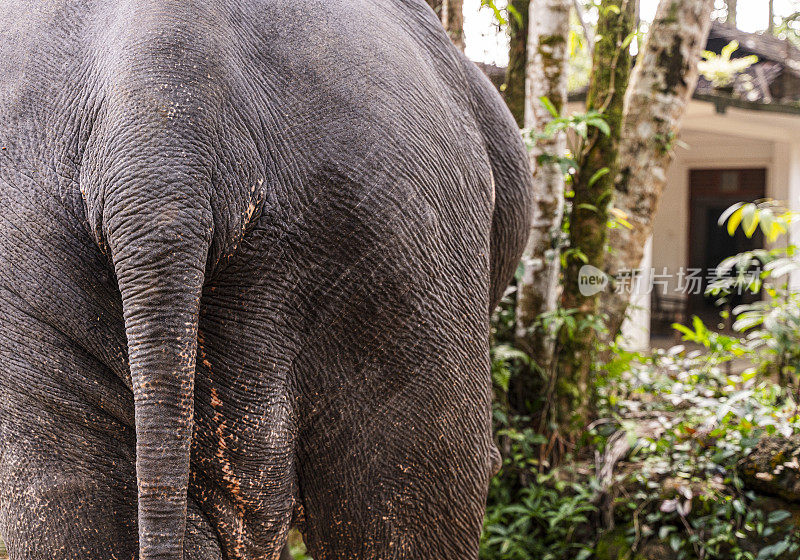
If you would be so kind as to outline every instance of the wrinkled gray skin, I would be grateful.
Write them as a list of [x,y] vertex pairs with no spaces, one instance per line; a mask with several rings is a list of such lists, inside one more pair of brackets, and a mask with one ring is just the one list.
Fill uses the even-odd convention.
[[524,246],[529,208],[527,159],[513,121],[490,83],[453,48],[424,0],[0,0],[0,503],[0,530],[14,560],[93,559],[193,560],[277,558],[292,522],[302,528],[314,559],[475,559],[487,486],[497,460],[490,433],[488,320]]

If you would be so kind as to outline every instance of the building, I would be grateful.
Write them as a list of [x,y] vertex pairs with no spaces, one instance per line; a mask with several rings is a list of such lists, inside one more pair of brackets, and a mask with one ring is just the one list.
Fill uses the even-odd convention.
[[[759,234],[748,240],[742,233],[732,238],[717,223],[721,213],[735,203],[767,198],[785,201],[790,208],[800,211],[800,51],[788,42],[763,34],[746,33],[714,22],[708,40],[706,49],[720,54],[723,47],[736,40],[740,45],[733,58],[756,54],[758,62],[737,78],[732,87],[718,89],[701,77],[684,118],[674,162],[668,171],[668,180],[654,224],[654,233],[648,245],[642,269],[644,288],[634,298],[634,308],[624,329],[632,347],[643,348],[650,344],[651,336],[671,336],[670,324],[677,320],[688,320],[694,313],[712,322],[718,315],[710,300],[702,295],[703,289],[719,263],[728,256],[764,245]],[[573,92],[570,97],[573,110],[581,111],[586,92]],[[481,65],[495,83],[502,83],[503,69]],[[800,240],[800,227],[795,238]]]
[[764,240],[758,233],[750,240],[740,233],[732,237],[718,225],[718,218],[725,209],[738,202],[769,198],[785,202],[789,208],[800,211],[800,51],[788,42],[766,35],[746,33],[714,23],[706,49],[717,53],[733,40],[741,44],[734,56],[756,55],[759,61],[735,81],[732,91],[715,90],[702,76],[684,118],[675,159],[668,172],[668,180],[654,224],[654,233],[642,269],[653,273],[651,294],[640,294],[628,331],[637,347],[647,346],[651,335],[666,335],[673,317],[697,315],[708,320],[719,317],[712,300],[695,291],[686,278],[692,273],[703,277],[703,287],[723,258],[764,245]]

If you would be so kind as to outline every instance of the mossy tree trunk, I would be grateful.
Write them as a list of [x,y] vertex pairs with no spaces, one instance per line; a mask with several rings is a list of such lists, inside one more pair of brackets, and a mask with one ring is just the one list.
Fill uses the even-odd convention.
[[517,17],[510,13],[508,18],[509,44],[509,62],[506,73],[506,80],[504,94],[506,102],[519,127],[524,128],[525,124],[525,101],[526,68],[528,64],[527,47],[529,33],[528,29],[530,0],[511,0],[510,4],[519,16]]
[[579,279],[584,266],[603,268],[607,236],[608,208],[613,196],[615,175],[619,165],[619,144],[623,120],[623,105],[631,67],[629,39],[634,30],[636,5],[635,0],[602,0],[600,4],[596,43],[593,58],[592,78],[587,96],[587,110],[601,112],[610,128],[610,134],[606,135],[596,128],[590,128],[588,138],[578,156],[579,169],[575,179],[569,230],[570,252],[567,256],[561,305],[564,310],[573,310],[574,326],[567,323],[560,330],[557,368],[552,390],[553,424],[556,428],[553,441],[563,452],[578,442],[593,409],[594,384],[592,377],[598,339],[597,321],[599,294],[581,294]]
[[[625,213],[631,228],[620,227],[611,230],[605,269],[612,278],[639,268],[646,243],[653,230],[653,222],[666,181],[667,170],[672,160],[681,120],[695,88],[698,76],[697,66],[709,32],[714,0],[661,0],[645,45],[638,58],[626,97],[624,125],[620,149],[620,171],[616,179],[615,207]],[[611,288],[602,293],[601,308],[608,317],[607,326],[611,338],[620,331],[630,299],[629,291],[614,289],[613,282]]]
[[[560,165],[553,158],[564,157],[566,150],[566,133],[558,133],[551,138],[539,140],[530,153],[534,170],[534,203],[531,233],[523,258],[524,274],[518,285],[516,316],[516,344],[529,355],[544,372],[551,376],[554,345],[554,331],[537,325],[537,320],[543,313],[552,312],[557,308],[560,273],[559,243],[563,213],[565,181]],[[524,126],[541,133],[554,118],[540,100],[544,97],[550,101],[558,113],[562,113],[567,103],[567,81],[571,2],[567,0],[531,0],[529,8],[532,17],[527,48],[527,81],[524,105]],[[534,388],[541,385],[539,372],[529,371],[529,379],[515,379],[514,387],[517,401],[524,402]]]

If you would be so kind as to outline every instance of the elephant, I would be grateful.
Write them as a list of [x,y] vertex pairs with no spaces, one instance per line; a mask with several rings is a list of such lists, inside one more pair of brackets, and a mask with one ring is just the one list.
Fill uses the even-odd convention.
[[0,419],[0,531],[13,560],[202,560],[279,558],[291,527],[299,528],[314,559],[476,559],[488,486],[499,463],[491,432],[490,315],[512,277],[528,236],[532,204],[530,163],[518,128],[491,82],[452,44],[424,0],[0,0]]

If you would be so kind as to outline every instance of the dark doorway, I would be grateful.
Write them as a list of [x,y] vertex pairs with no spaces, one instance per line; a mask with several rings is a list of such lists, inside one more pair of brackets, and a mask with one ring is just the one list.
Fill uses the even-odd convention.
[[[702,270],[703,284],[703,292],[708,285],[710,273],[726,258],[739,253],[763,247],[763,236],[759,230],[750,238],[746,238],[740,227],[732,238],[723,227],[719,226],[718,219],[724,211],[737,202],[751,202],[765,197],[766,185],[766,169],[714,169],[690,170],[690,183],[689,212],[690,221],[689,236],[689,268]],[[716,298],[697,293],[689,296],[689,313],[697,315],[713,325],[718,318],[719,309],[715,304]],[[743,302],[748,296],[743,297],[734,297],[733,305]]]

